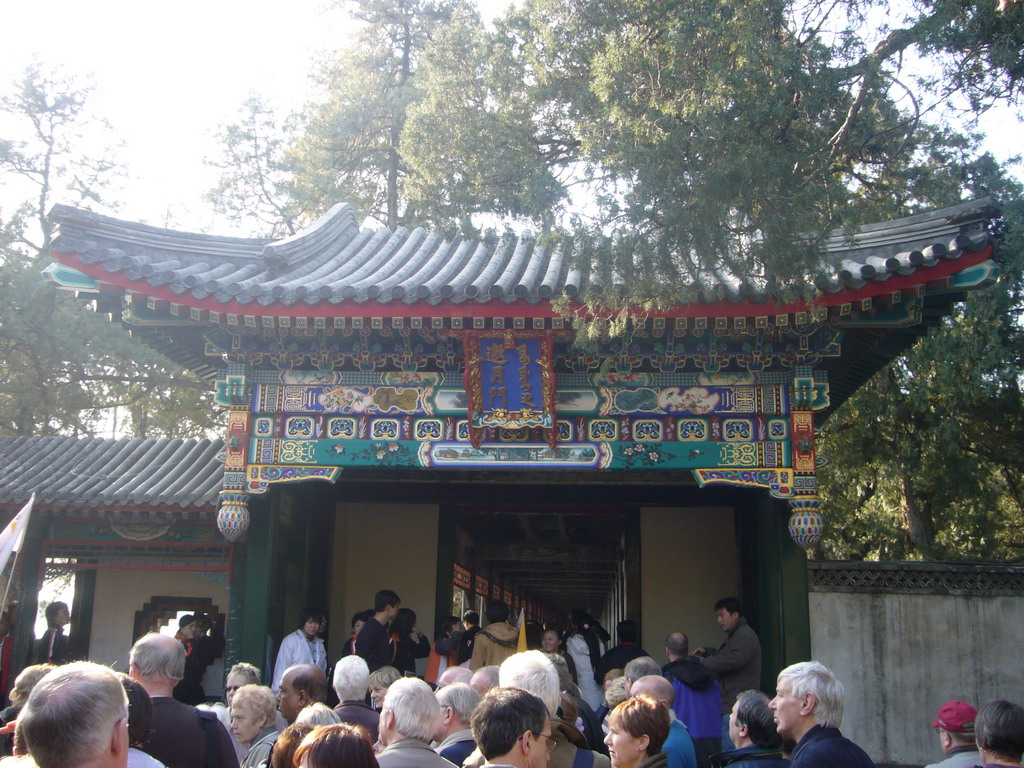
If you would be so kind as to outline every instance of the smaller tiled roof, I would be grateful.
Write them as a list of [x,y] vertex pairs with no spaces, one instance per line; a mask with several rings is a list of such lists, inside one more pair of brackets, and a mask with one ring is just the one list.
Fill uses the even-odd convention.
[[[52,245],[55,255],[74,254],[94,277],[115,276],[139,286],[139,290],[160,289],[180,298],[182,304],[210,299],[219,304],[251,305],[253,314],[272,313],[274,306],[403,303],[450,304],[539,303],[560,297],[577,298],[590,288],[600,292],[603,285],[594,268],[576,265],[571,244],[551,245],[529,235],[506,234],[481,240],[449,239],[422,229],[361,229],[353,206],[340,203],[304,231],[280,240],[234,238],[173,231],[115,219],[65,206],[55,206],[50,216],[61,232]],[[834,231],[823,246],[821,272],[814,284],[824,295],[862,287],[870,281],[883,282],[896,275],[908,275],[988,246],[987,222],[999,214],[999,207],[990,197],[939,210],[853,229]],[[764,288],[718,272],[688,275],[689,285],[699,287],[704,303],[770,300]],[[612,276],[613,284],[627,279]]]
[[215,508],[223,478],[223,440],[195,439],[136,438],[110,439],[52,436],[48,437],[0,437],[0,504],[24,505],[32,492],[36,493],[36,507],[74,509],[86,511],[104,508]]

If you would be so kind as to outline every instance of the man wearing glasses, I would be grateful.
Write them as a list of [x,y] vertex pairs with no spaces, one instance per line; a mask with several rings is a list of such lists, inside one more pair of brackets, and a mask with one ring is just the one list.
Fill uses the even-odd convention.
[[540,698],[524,690],[516,688],[496,688],[489,691],[474,711],[471,720],[472,732],[487,766],[511,766],[515,768],[547,768],[555,742],[547,708]]

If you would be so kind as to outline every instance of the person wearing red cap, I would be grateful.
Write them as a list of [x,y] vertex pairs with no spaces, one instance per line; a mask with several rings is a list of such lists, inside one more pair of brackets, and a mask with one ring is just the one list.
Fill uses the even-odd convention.
[[946,703],[940,709],[932,726],[939,736],[940,745],[947,759],[928,766],[925,768],[967,768],[983,763],[975,739],[975,721],[978,711],[971,705],[963,701],[955,700]]

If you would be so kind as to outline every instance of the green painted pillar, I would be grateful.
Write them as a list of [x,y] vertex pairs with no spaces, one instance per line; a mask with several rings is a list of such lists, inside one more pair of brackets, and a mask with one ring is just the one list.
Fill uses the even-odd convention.
[[[452,614],[453,592],[453,577],[456,554],[456,543],[457,539],[455,517],[450,507],[444,505],[439,509],[438,522],[438,538],[437,567],[435,577],[435,594],[434,619],[435,636],[439,634],[443,621]],[[471,600],[474,593],[475,581],[475,571],[472,571],[469,593]],[[469,567],[470,563],[461,563],[465,567]]]
[[774,691],[778,671],[793,663],[811,659],[806,554],[790,537],[788,530],[789,507],[786,501],[773,498],[761,491],[748,514],[742,515],[740,533],[745,601],[749,603],[748,617],[758,633],[762,647],[762,690],[769,693]]
[[250,501],[250,525],[244,540],[235,544],[229,598],[228,635],[230,639],[225,660],[228,665],[243,661],[253,664],[263,670],[264,680],[268,685],[274,671],[267,668],[267,642],[274,555],[276,543],[276,494],[269,496],[253,496]]

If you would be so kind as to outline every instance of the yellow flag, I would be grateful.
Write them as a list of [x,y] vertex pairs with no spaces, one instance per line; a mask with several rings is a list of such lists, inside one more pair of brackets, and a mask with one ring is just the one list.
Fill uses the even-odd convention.
[[517,652],[525,652],[528,648],[525,627],[525,612],[522,608],[517,623],[519,633],[517,647]]

